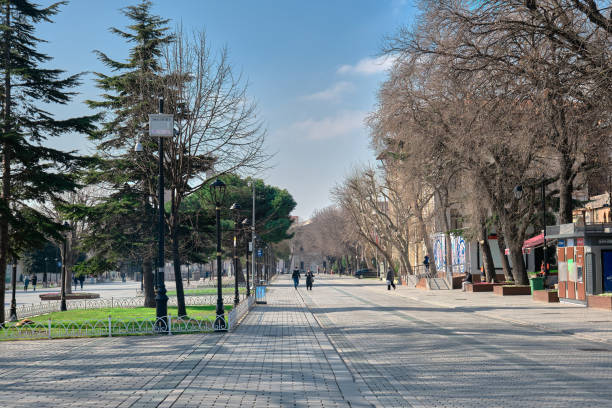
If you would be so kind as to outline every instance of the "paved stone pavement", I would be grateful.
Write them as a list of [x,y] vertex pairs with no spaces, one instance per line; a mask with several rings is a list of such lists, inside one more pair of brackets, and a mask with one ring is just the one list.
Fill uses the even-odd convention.
[[[367,407],[594,407],[612,406],[612,345],[553,330],[515,322],[494,314],[510,313],[495,299],[487,300],[486,310],[476,310],[476,306],[452,306],[451,297],[468,300],[468,294],[452,292],[432,293],[402,288],[390,293],[379,281],[316,277],[314,291],[294,290],[287,276],[282,276],[269,287],[268,305],[257,305],[234,332],[227,334],[186,335],[162,337],[133,337],[0,343],[0,407]],[[533,311],[541,314],[553,308]]]

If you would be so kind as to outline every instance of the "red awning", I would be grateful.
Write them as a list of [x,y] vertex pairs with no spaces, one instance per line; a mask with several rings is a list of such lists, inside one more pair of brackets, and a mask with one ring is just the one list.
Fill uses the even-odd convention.
[[544,244],[544,234],[542,233],[538,235],[528,239],[525,241],[522,247],[524,249],[528,248],[532,248],[540,246]]

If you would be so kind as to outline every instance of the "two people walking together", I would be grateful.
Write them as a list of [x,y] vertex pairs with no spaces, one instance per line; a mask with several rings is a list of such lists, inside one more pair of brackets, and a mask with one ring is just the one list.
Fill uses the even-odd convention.
[[[312,290],[313,283],[314,279],[314,275],[310,269],[309,268],[306,274],[306,284],[307,290]],[[300,273],[299,269],[296,268],[293,272],[292,274],[292,278],[294,282],[294,287],[296,290],[299,284],[300,274]]]

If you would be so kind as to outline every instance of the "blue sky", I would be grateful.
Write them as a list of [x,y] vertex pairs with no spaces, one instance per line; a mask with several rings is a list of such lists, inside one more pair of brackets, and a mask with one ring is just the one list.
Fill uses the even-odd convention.
[[[356,164],[373,161],[373,154],[368,147],[367,130],[363,122],[366,115],[374,109],[378,85],[385,79],[385,69],[389,63],[377,58],[385,35],[392,35],[401,24],[411,24],[415,11],[412,0],[311,0],[307,1],[235,0],[157,0],[153,9],[155,13],[172,20],[172,24],[182,23],[185,29],[205,30],[213,48],[228,47],[232,64],[249,80],[249,95],[257,101],[260,115],[268,130],[267,149],[275,154],[272,168],[261,175],[268,183],[288,189],[299,204],[293,214],[306,218],[316,209],[330,205],[329,191]],[[97,48],[115,59],[125,59],[128,45],[108,31],[109,26],[124,28],[127,22],[118,9],[138,1],[100,0],[73,0],[55,17],[56,24],[44,24],[39,27],[38,35],[49,41],[42,49],[54,58],[53,67],[64,69],[71,73],[86,71],[106,71],[91,51]],[[80,90],[81,94],[68,106],[53,109],[59,116],[87,114],[87,109],[82,102],[98,95],[91,76],[87,75]],[[72,136],[52,142],[58,147],[87,151],[91,148],[83,137]]]

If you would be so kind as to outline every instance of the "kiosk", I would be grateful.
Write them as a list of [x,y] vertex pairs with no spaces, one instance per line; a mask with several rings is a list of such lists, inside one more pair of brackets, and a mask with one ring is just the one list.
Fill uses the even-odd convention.
[[560,301],[583,304],[591,303],[590,298],[606,292],[612,292],[612,223],[606,224],[566,224],[546,227],[546,237],[548,241],[557,240],[558,280],[558,294]]

